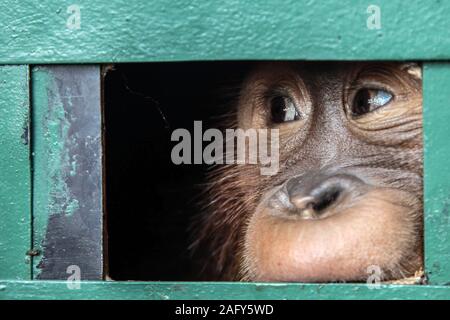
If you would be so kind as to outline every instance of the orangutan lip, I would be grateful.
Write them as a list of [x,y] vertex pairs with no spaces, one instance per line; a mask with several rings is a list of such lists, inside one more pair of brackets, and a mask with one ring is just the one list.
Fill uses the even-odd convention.
[[[403,257],[397,253],[414,247],[409,238],[398,233],[399,227],[408,224],[410,228],[416,224],[409,216],[400,214],[405,207],[417,206],[418,201],[413,195],[396,190],[379,187],[370,189],[355,200],[350,196],[343,195],[339,201],[351,201],[353,205],[346,205],[325,209],[324,215],[317,218],[305,218],[276,215],[274,208],[269,210],[262,204],[258,207],[257,212],[250,222],[246,242],[246,252],[254,258],[246,260],[253,281],[287,281],[310,282],[347,281],[365,281],[367,277],[367,268],[375,264],[388,273]],[[390,241],[385,241],[387,237],[380,230],[386,231]],[[374,241],[380,243],[379,247],[373,245]],[[397,277],[390,273],[387,277]],[[419,237],[418,233],[410,236]]]

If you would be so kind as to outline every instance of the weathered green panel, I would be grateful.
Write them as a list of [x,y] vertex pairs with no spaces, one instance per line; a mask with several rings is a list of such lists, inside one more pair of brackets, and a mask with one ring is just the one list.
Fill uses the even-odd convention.
[[424,68],[423,84],[424,100],[423,110],[424,116],[423,124],[424,128],[424,176],[425,252],[425,268],[431,284],[450,284],[450,163],[450,63],[425,63]]
[[[81,0],[69,2],[51,0],[43,2],[38,0],[4,0],[0,5],[0,63],[34,63],[111,62],[236,59],[312,59],[329,60],[386,59],[450,59],[450,1],[398,0],[379,0],[374,3],[366,0],[339,1],[279,0],[255,1],[223,0],[141,0],[137,1],[117,0]],[[380,8],[380,29],[369,29],[367,23],[373,13],[368,6],[375,4]],[[78,21],[77,8],[80,12]]]
[[31,204],[29,134],[29,74],[27,66],[0,66],[0,279],[30,279],[30,261],[26,254],[30,248],[31,242]]
[[33,257],[33,279],[66,279],[70,268],[79,268],[83,280],[95,280],[102,279],[103,273],[102,177],[100,67],[95,65],[75,65],[69,66],[59,65],[57,66],[33,66],[31,73],[32,94],[33,186],[33,242],[40,255]]
[[308,300],[315,299],[450,299],[450,287],[445,286],[384,285],[379,288],[371,288],[364,284],[355,285],[349,284],[284,284],[228,282],[212,283],[172,283],[150,282],[115,282],[111,281],[97,282],[81,282],[78,290],[74,282],[52,281],[0,281],[0,299],[105,299],[109,300],[118,299],[156,299],[160,300],[177,299],[190,299],[194,300],[203,299],[221,300],[240,299],[304,299]]

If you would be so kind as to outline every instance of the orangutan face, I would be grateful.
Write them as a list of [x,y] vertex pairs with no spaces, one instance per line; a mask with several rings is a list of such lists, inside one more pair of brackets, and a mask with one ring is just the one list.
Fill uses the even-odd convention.
[[276,175],[262,176],[257,165],[222,166],[212,177],[211,208],[205,215],[197,241],[205,246],[210,258],[205,263],[209,265],[213,279],[263,281],[295,281],[304,282],[361,281],[367,278],[367,268],[373,265],[379,266],[386,280],[409,276],[422,267],[422,99],[420,66],[410,63],[326,63],[316,62],[294,63],[262,63],[249,75],[242,88],[236,110],[235,126],[242,129],[257,128],[279,129],[279,170]]

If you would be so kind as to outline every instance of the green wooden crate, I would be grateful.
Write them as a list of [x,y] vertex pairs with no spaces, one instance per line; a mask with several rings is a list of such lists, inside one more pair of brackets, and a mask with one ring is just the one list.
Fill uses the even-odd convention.
[[[233,1],[105,1],[77,1],[72,3],[5,0],[0,6],[0,22],[3,31],[0,40],[0,299],[72,298],[91,299],[205,299],[265,299],[323,299],[450,298],[450,212],[450,172],[446,170],[450,160],[450,150],[447,146],[450,94],[450,3],[439,1],[394,1],[380,0],[375,3],[364,1],[336,1],[328,3],[301,0],[252,2]],[[93,72],[100,72],[98,65],[105,63],[210,60],[411,60],[423,62],[423,68],[425,243],[425,269],[429,285],[383,285],[377,290],[362,284],[231,283],[143,282],[81,281],[80,288],[68,286],[67,281],[37,280],[36,267],[40,260],[40,244],[57,203],[53,202],[55,192],[62,195],[65,210],[70,213],[76,206],[57,169],[68,164],[66,139],[67,132],[55,130],[48,135],[42,135],[42,120],[52,115],[46,125],[63,125],[64,104],[51,99],[59,78],[50,71],[53,67],[35,67],[31,65],[92,64]],[[374,3],[380,10],[380,28],[369,26]],[[103,262],[100,251],[97,262]]]

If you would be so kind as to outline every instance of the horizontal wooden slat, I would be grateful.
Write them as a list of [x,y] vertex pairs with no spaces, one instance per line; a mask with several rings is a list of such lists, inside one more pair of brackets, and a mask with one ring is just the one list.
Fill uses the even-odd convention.
[[54,281],[0,281],[0,299],[134,299],[156,299],[160,300],[175,299],[208,299],[217,300],[246,299],[250,300],[255,299],[450,299],[450,286],[384,285],[379,289],[371,288],[364,284],[281,284],[259,283],[228,283],[224,282],[218,283],[174,283],[152,282],[115,282],[111,281],[97,282],[80,282],[78,288],[74,282]]
[[368,29],[372,12],[369,7],[372,3],[365,0],[343,1],[269,0],[265,1],[173,0],[137,0],[133,1],[119,0],[80,0],[68,2],[27,0],[22,1],[6,0],[0,4],[0,63],[48,63],[169,61],[182,60],[273,59],[355,60],[380,59],[450,59],[450,2],[413,0],[407,2],[398,0],[379,0],[374,3],[380,7],[380,29]]

